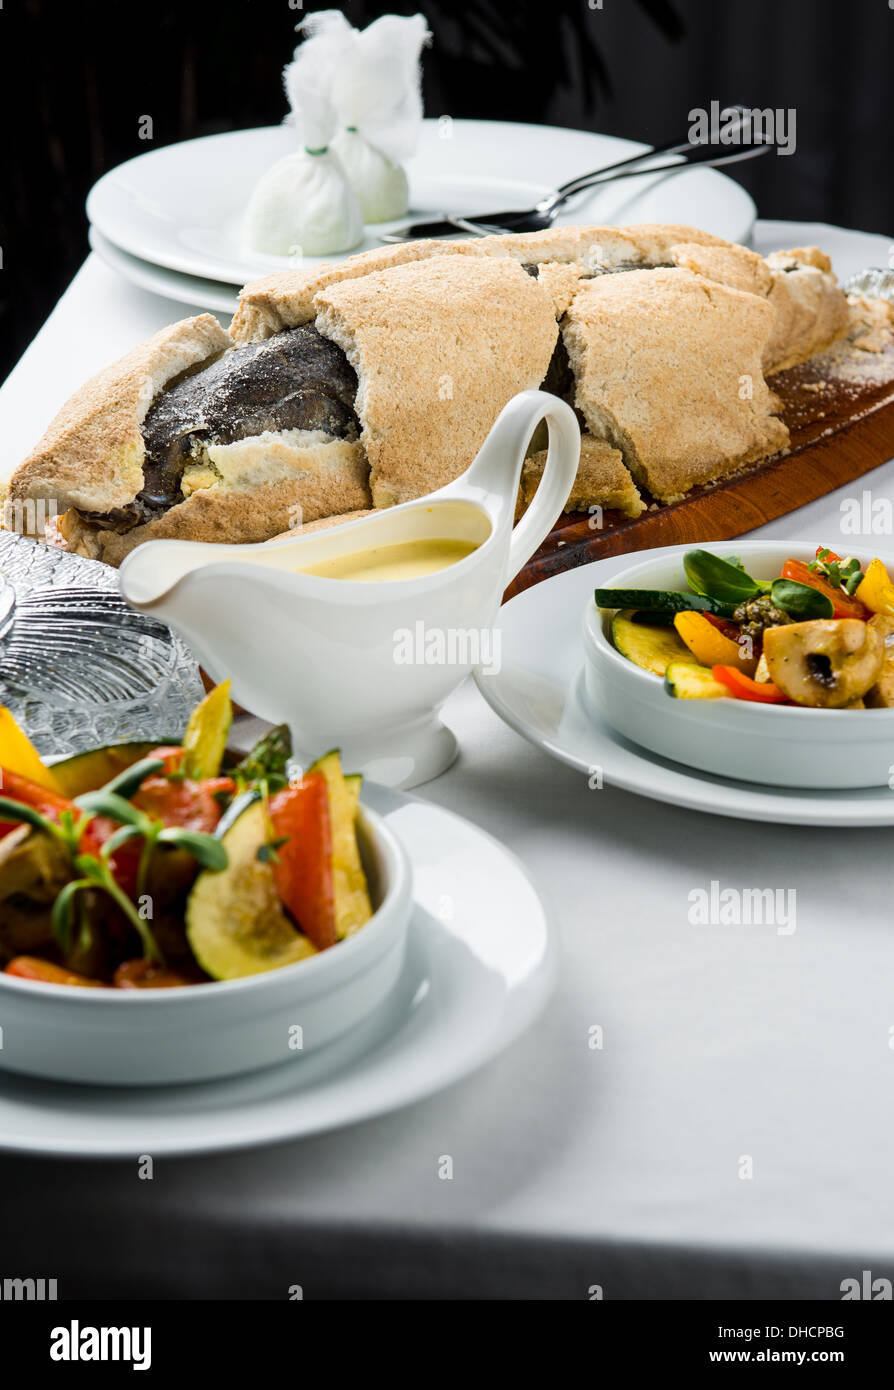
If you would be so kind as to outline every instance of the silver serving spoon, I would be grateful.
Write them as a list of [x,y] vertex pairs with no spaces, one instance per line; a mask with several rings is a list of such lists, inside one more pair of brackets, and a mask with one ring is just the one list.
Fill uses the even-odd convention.
[[[692,166],[718,167],[760,156],[774,147],[771,141],[757,141],[731,151],[709,143],[697,143],[684,139],[628,158],[565,183],[531,209],[506,211],[465,216],[446,214],[440,219],[410,224],[397,231],[381,235],[378,240],[388,243],[398,243],[418,238],[451,237],[463,232],[478,235],[506,232],[528,232],[549,229],[565,202],[587,189],[625,178],[661,173],[675,173]],[[646,162],[665,156],[674,156],[673,163],[651,164]],[[740,129],[745,117],[738,125],[731,124],[730,129]]]

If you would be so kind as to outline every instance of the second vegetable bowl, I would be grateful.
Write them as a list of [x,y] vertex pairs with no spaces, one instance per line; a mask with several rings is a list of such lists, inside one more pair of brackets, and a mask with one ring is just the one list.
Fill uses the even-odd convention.
[[[894,768],[894,707],[870,707],[870,698],[844,701],[846,681],[860,681],[861,665],[891,661],[883,616],[874,623],[840,622],[846,611],[859,609],[846,571],[842,581],[840,609],[821,614],[822,600],[812,604],[802,590],[806,582],[828,591],[823,564],[817,565],[817,546],[787,542],[741,541],[712,543],[697,553],[685,545],[658,550],[612,577],[610,588],[597,590],[583,617],[584,691],[587,704],[623,736],[658,755],[711,774],[771,786],[826,790],[890,785]],[[772,597],[791,605],[792,613],[775,615],[790,625],[776,627],[772,643],[780,647],[779,634],[785,634],[786,680],[791,696],[800,696],[797,678],[802,666],[809,685],[814,672],[827,678],[816,682],[817,699],[836,699],[836,707],[794,703],[759,671],[722,665],[725,658],[693,656],[701,613],[710,613],[718,641],[707,644],[709,650],[724,642],[722,613],[733,612],[738,584],[732,583],[728,604],[696,597],[685,620],[655,613],[631,612],[631,594],[661,591],[671,600],[692,591],[692,577],[709,594],[712,563],[720,586],[732,577],[728,565],[760,588],[761,607],[772,613]],[[894,573],[894,557],[877,556],[865,545],[856,552],[873,582],[878,573]],[[650,670],[636,651],[630,656],[620,649],[639,636],[656,655]],[[843,650],[831,647],[831,670],[826,650],[800,651],[805,639],[831,636]],[[853,653],[843,651],[845,641],[856,644]]]

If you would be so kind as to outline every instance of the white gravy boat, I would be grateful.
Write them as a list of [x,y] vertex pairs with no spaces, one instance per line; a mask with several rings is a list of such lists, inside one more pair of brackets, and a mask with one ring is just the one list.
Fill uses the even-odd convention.
[[[566,503],[579,465],[580,433],[573,410],[559,399],[538,390],[516,395],[500,414],[472,465],[460,478],[438,492],[332,529],[258,544],[230,545],[164,540],[143,543],[126,558],[119,572],[121,594],[133,606],[178,630],[215,682],[231,676],[233,699],[265,720],[290,724],[297,761],[305,764],[332,747],[341,748],[346,767],[389,785],[409,787],[432,778],[449,766],[458,751],[454,737],[437,716],[442,703],[475,667],[498,665],[492,627],[504,589],[546,537]],[[425,576],[391,581],[355,581],[296,572],[333,558],[416,539],[459,540],[476,544],[474,551],[447,567]],[[518,484],[528,442],[541,419],[548,424],[549,455],[536,496],[513,531]]]

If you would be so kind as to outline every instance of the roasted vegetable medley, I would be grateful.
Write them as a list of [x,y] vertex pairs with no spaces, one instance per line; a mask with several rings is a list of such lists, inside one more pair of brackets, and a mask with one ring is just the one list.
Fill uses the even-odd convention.
[[668,694],[679,698],[700,699],[733,698],[760,703],[834,709],[894,707],[894,586],[883,563],[875,557],[864,569],[856,557],[842,557],[821,545],[811,563],[789,558],[776,578],[762,581],[751,576],[736,557],[722,558],[699,548],[684,555],[688,591],[605,588],[594,591],[597,607],[614,611],[610,632],[616,649],[635,664],[663,678]]
[[287,726],[272,729],[241,761],[226,751],[232,710],[226,681],[196,707],[181,741],[164,746],[135,743],[100,748],[47,767],[7,710],[0,710],[0,968],[20,978],[88,987],[155,988],[233,979],[274,969],[325,950],[362,928],[373,912],[358,844],[356,824],[361,778],[343,775],[338,752],[327,753],[302,775],[291,767],[291,740]]

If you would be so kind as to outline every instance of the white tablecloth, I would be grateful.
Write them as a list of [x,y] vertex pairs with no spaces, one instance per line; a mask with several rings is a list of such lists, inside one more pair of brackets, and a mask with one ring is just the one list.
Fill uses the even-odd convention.
[[[595,796],[579,775],[535,751],[504,726],[470,685],[455,695],[446,716],[462,742],[458,764],[420,793],[478,822],[522,857],[556,912],[564,958],[557,995],[538,1025],[506,1054],[452,1090],[398,1114],[313,1140],[228,1156],[159,1162],[152,1183],[138,1181],[134,1165],[4,1159],[0,1165],[4,1190],[28,1220],[5,1223],[4,1269],[58,1274],[64,1295],[286,1296],[289,1284],[302,1283],[306,1296],[578,1297],[598,1283],[607,1297],[838,1297],[841,1280],[862,1270],[894,1278],[894,924],[891,906],[892,831],[777,828],[680,811],[607,788]],[[92,255],[0,393],[2,465],[10,468],[33,442],[53,410],[86,375],[183,311],[119,280]],[[689,892],[712,881],[797,889],[797,931],[789,936],[761,927],[699,927],[688,924]],[[831,251],[840,275],[887,260],[888,241],[832,229],[762,223],[754,241],[758,250],[816,242]],[[839,493],[775,522],[765,533],[835,543],[841,538]],[[842,493],[894,497],[894,466],[889,464]],[[454,1156],[454,1180],[438,1179],[439,1155]],[[592,1023],[605,1029],[602,1051],[587,1046]],[[752,1159],[753,1177],[740,1177],[743,1157]]]

